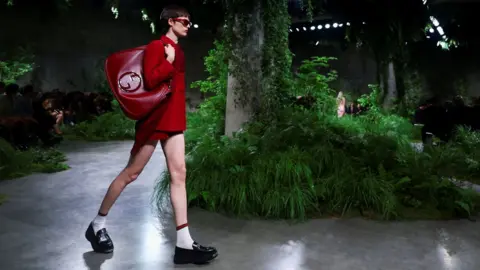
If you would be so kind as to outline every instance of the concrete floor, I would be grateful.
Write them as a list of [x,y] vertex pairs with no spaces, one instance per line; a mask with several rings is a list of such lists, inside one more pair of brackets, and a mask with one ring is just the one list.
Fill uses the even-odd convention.
[[[124,167],[131,142],[114,142],[110,143],[95,143],[64,146],[68,153],[71,170],[51,175],[37,175],[0,183],[0,192],[9,195],[9,201],[0,206],[0,270],[28,269],[49,270],[113,269],[118,270],[135,269],[193,269],[199,266],[175,267],[172,262],[175,233],[170,217],[157,218],[151,210],[151,193],[156,179],[165,166],[163,156],[160,149],[140,178],[126,190],[109,215],[108,227],[116,248],[112,255],[94,254],[83,235],[87,225],[95,215],[102,198],[111,180]],[[467,221],[389,223],[360,220],[315,220],[295,225],[278,222],[234,220],[220,215],[192,209],[189,214],[192,235],[202,243],[215,245],[219,251],[219,258],[211,264],[200,268],[225,270],[229,269],[290,270],[314,269],[319,270],[430,270],[469,270],[480,269],[480,227],[478,223]]]

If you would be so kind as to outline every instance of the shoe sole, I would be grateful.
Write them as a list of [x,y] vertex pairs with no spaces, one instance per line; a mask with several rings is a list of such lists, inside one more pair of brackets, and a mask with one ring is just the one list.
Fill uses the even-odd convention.
[[86,240],[90,242],[91,246],[94,251],[94,252],[99,253],[105,254],[112,253],[113,251],[113,249],[104,250],[99,247],[96,243],[96,239],[94,238],[89,237],[88,228],[86,232],[85,231],[85,236]]
[[203,261],[194,261],[186,260],[182,261],[176,260],[174,257],[174,264],[181,265],[191,264],[200,265],[208,264],[209,263],[218,257],[218,252],[208,258],[207,260]]

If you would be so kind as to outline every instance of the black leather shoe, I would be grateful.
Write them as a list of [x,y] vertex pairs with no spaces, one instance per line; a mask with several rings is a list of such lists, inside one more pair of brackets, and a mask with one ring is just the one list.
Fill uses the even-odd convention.
[[175,249],[174,262],[176,264],[204,264],[208,263],[214,259],[218,256],[217,250],[213,247],[205,247],[200,245],[195,241],[192,246],[193,250],[176,247]]
[[91,222],[88,228],[85,233],[85,235],[86,239],[90,242],[92,247],[95,252],[100,253],[109,253],[113,252],[114,248],[113,243],[110,237],[105,228],[104,228],[100,230],[95,234],[93,228]]

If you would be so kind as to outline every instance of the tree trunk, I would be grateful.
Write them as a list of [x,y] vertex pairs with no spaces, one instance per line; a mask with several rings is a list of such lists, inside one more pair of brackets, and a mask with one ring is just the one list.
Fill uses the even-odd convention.
[[[258,108],[260,100],[262,85],[262,51],[264,39],[264,33],[261,1],[257,1],[252,7],[249,14],[241,14],[235,15],[235,20],[233,26],[234,44],[232,44],[232,50],[233,58],[238,60],[230,60],[226,102],[225,129],[225,135],[230,136],[241,128],[243,124],[249,121]],[[249,36],[242,36],[246,33]]]
[[395,62],[391,61],[387,63],[387,85],[383,106],[386,110],[392,108],[398,96],[397,90],[396,79],[395,68],[394,63]]
[[[233,136],[234,132],[238,131],[244,123],[250,120],[252,113],[252,109],[251,104],[241,104],[244,102],[238,101],[241,97],[243,89],[235,90],[240,87],[238,80],[229,72],[228,78],[227,93],[226,100],[225,131],[225,135],[231,137]],[[232,66],[232,61],[230,61],[229,66]]]

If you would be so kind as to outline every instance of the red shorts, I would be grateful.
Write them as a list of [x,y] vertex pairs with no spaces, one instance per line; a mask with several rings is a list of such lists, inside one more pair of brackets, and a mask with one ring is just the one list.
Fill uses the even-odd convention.
[[[162,141],[166,140],[171,137],[175,135],[181,134],[184,132],[182,131],[177,131],[173,132],[169,131],[156,131],[149,137],[148,141]],[[137,153],[143,145],[135,141],[131,151],[131,155],[133,155]]]

